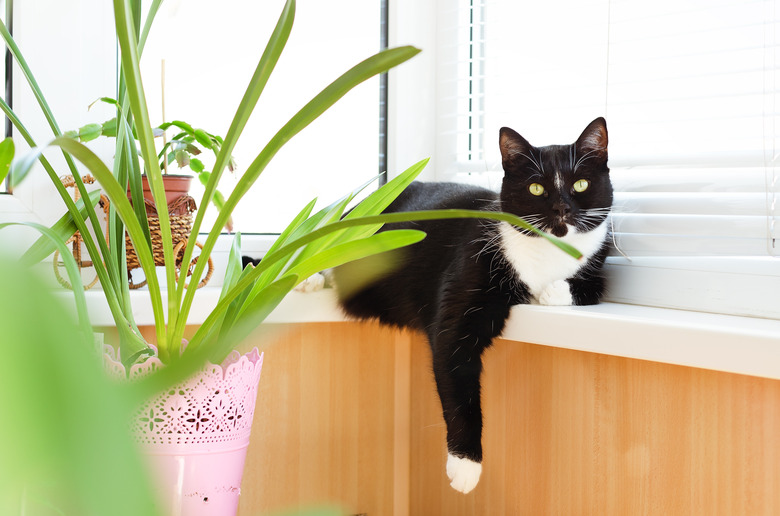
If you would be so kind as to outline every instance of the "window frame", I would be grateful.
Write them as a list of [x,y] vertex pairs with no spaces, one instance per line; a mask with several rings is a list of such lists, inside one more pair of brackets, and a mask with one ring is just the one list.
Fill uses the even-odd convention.
[[[53,204],[52,191],[49,179],[43,174],[33,173],[28,176],[24,183],[10,192],[0,192],[0,222],[8,221],[21,222],[34,222],[50,226],[64,211],[64,205],[55,218],[49,211],[40,208]],[[260,229],[256,232],[242,234],[242,247],[246,255],[257,257],[262,256],[276,238],[279,232],[264,232]],[[16,110],[21,113],[39,113],[39,108],[31,99],[28,86],[21,75],[17,74],[17,79],[12,91],[18,92]],[[377,121],[377,133],[376,144],[381,156],[383,145],[387,145],[387,136],[385,131],[384,143],[381,137],[381,119],[384,115],[385,127],[387,123],[387,102],[382,105],[380,95],[386,95],[387,88],[382,84],[380,76],[380,88],[384,90],[378,91],[376,107]],[[38,236],[35,232],[26,228],[12,228],[5,231],[14,233],[14,238],[5,236],[4,240],[12,241],[19,252],[27,248]],[[21,49],[27,55],[26,49],[36,45],[36,39],[31,37],[25,41],[26,27],[25,23],[17,23]],[[45,139],[52,137],[48,127],[37,124],[33,127],[28,127],[33,135],[46,135],[36,137],[39,145],[45,143]],[[83,40],[73,39],[81,37],[63,29],[59,39],[70,39],[77,49],[87,45],[88,35],[84,35]],[[117,70],[116,55],[111,59],[91,68],[91,70]],[[79,0],[71,9],[90,13],[94,2]],[[26,15],[32,10],[21,4],[14,14],[16,22],[27,20]],[[387,38],[382,39],[382,33],[389,27],[378,24],[376,51],[379,51],[381,45],[387,43]],[[223,233],[219,240],[227,242],[232,240],[233,234]],[[387,11],[387,0],[376,0],[381,10]],[[71,111],[86,112],[84,108],[88,103],[80,104]],[[219,245],[214,253],[221,253],[220,249],[224,247],[227,254],[228,245]],[[382,163],[379,159],[377,164],[378,174],[388,169],[381,170]],[[31,66],[38,77],[41,73],[36,66]],[[27,150],[23,148],[17,148],[17,156]],[[41,40],[37,47],[45,47],[47,42]],[[107,25],[113,31],[113,19],[104,22],[112,22]],[[59,119],[62,109],[57,106],[56,112]],[[54,25],[52,32],[56,31],[62,25]],[[386,180],[386,176],[380,175],[380,183]],[[106,24],[95,19],[94,25]],[[78,125],[67,124],[67,128],[78,127]],[[111,149],[102,156],[110,157]],[[81,82],[88,82],[90,78],[82,78]],[[88,20],[84,22],[92,26],[92,22]],[[95,14],[95,18],[101,15]],[[109,10],[113,12],[109,5]]]

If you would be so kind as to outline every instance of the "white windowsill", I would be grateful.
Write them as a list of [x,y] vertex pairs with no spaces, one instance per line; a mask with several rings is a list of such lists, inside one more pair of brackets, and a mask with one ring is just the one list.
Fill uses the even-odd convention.
[[[510,340],[597,353],[776,379],[780,379],[780,320],[730,316],[612,303],[604,303],[596,306],[580,307],[555,307],[520,305],[513,308],[502,338]],[[268,323],[336,322],[347,320],[338,307],[332,290],[326,289],[312,294],[292,292],[267,319]],[[220,288],[206,287],[199,291],[189,319],[190,324],[197,324],[203,321],[218,300]],[[93,325],[110,327],[113,323],[101,291],[87,291],[87,297]],[[146,290],[132,292],[136,322],[140,325],[154,324]]]

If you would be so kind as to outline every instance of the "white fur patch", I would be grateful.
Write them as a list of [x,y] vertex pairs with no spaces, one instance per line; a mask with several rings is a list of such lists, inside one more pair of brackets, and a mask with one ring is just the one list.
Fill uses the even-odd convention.
[[559,169],[555,171],[555,175],[554,180],[555,188],[561,193],[564,189],[564,183],[563,176],[562,172]]
[[325,282],[325,278],[323,274],[319,273],[314,274],[297,285],[294,290],[298,292],[309,293],[321,290],[324,286]]
[[482,469],[481,463],[475,462],[469,459],[458,457],[448,453],[448,457],[446,467],[446,472],[448,477],[451,481],[450,485],[456,490],[464,494],[468,493],[474,489],[478,483]]
[[[575,275],[580,268],[586,264],[587,260],[600,250],[608,232],[608,223],[606,219],[601,225],[588,232],[580,233],[570,225],[567,235],[560,239],[573,246],[585,256],[580,260],[576,260],[543,238],[521,234],[507,223],[500,223],[499,228],[503,253],[514,269],[520,280],[528,286],[533,297],[542,304],[542,296],[548,301],[557,301],[549,304],[560,304],[562,299],[562,286],[550,287],[556,282],[565,280]],[[568,304],[572,304],[570,293]],[[553,292],[546,292],[551,287]]]
[[565,280],[557,280],[542,289],[538,296],[538,301],[540,305],[555,306],[572,306],[573,300],[568,282]]

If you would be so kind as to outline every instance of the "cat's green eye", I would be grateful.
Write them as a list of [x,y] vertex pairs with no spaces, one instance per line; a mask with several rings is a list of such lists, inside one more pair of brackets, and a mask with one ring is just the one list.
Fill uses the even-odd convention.
[[574,183],[573,188],[575,192],[581,193],[588,189],[589,185],[590,184],[588,180],[584,179],[580,179]]
[[540,196],[544,194],[545,190],[543,186],[541,184],[537,183],[532,183],[528,188],[530,193],[535,196]]

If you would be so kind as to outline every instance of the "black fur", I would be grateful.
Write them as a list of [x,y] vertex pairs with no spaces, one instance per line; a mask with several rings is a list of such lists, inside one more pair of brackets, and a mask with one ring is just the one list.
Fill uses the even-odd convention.
[[[371,266],[371,259],[343,266],[334,271],[342,306],[347,313],[358,318],[377,319],[383,323],[422,331],[427,337],[432,353],[434,374],[447,428],[447,443],[450,454],[477,462],[482,462],[480,392],[481,354],[503,330],[512,305],[531,302],[533,294],[521,280],[497,243],[497,224],[476,218],[394,224],[382,228],[419,228],[428,234],[421,242],[393,253],[394,268],[355,290],[341,287],[361,270]],[[568,234],[567,223],[582,231],[588,231],[603,223],[612,200],[612,189],[608,178],[606,121],[598,119],[591,123],[574,145],[535,148],[511,129],[501,129],[500,140],[505,176],[500,195],[485,189],[451,183],[412,183],[386,211],[390,212],[454,208],[507,211],[520,216],[539,215],[536,225],[559,236]],[[606,242],[568,282],[574,304],[596,304],[604,291],[601,269],[606,253]],[[587,192],[576,193],[571,185],[581,178],[591,182]],[[545,195],[534,196],[528,191],[531,183],[542,184]],[[595,208],[598,215],[585,216],[585,210]],[[563,177],[564,189],[556,188],[556,172],[559,187]]]

